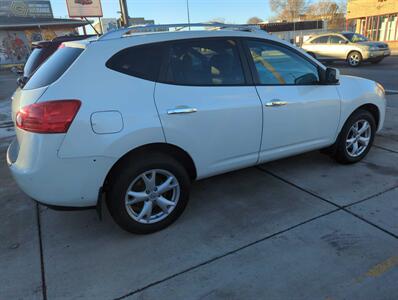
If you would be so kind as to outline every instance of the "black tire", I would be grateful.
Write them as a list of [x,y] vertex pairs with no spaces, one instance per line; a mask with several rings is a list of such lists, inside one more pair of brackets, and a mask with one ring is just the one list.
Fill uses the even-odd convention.
[[[340,163],[345,164],[350,164],[355,163],[363,159],[367,154],[372,146],[374,140],[376,129],[376,124],[375,120],[373,116],[370,112],[366,110],[360,109],[353,113],[346,122],[342,129],[336,142],[334,146],[332,146],[334,159]],[[370,128],[370,135],[369,142],[365,150],[358,156],[354,157],[349,154],[346,148],[346,142],[349,132],[351,128],[356,122],[361,120],[365,120],[369,122]]]
[[[188,202],[191,181],[185,168],[171,156],[160,153],[152,153],[154,152],[143,155],[129,157],[121,162],[118,168],[114,171],[110,180],[110,185],[107,194],[107,204],[110,214],[118,225],[123,229],[131,233],[140,234],[146,234],[155,232],[164,229],[175,221],[183,212]],[[133,180],[143,173],[153,169],[160,169],[168,171],[177,179],[180,189],[178,201],[175,207],[168,216],[156,223],[148,224],[141,223],[133,219],[130,215],[125,205],[125,198],[128,189]]]
[[362,56],[360,52],[356,51],[353,51],[349,53],[347,57],[347,63],[352,67],[357,67],[361,64],[362,60]]

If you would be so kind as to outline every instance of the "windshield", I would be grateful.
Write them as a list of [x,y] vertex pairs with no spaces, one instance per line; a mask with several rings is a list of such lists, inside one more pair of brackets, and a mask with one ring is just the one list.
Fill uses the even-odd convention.
[[350,41],[354,43],[360,42],[364,42],[368,41],[368,38],[360,34],[354,33],[344,33],[343,35]]

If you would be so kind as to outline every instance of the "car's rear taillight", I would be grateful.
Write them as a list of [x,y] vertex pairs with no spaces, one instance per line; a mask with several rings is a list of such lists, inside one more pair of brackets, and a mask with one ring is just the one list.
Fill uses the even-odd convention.
[[16,115],[16,125],[17,127],[27,131],[39,133],[66,133],[68,130],[80,107],[81,103],[79,100],[59,100],[55,101],[48,101],[29,105],[22,108]]

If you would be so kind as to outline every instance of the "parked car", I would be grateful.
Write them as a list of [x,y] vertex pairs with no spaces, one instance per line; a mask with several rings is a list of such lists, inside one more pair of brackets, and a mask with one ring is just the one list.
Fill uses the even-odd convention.
[[340,163],[347,164],[358,162],[366,156],[372,145],[376,132],[382,128],[385,116],[385,100],[383,87],[374,81],[350,76],[340,76],[336,69],[327,68],[302,50],[260,30],[236,28],[231,25],[225,29],[130,34],[124,30],[109,33],[96,40],[65,42],[33,75],[24,87],[17,90],[13,97],[12,108],[17,137],[8,148],[7,159],[10,170],[23,191],[38,202],[57,208],[81,208],[99,206],[104,197],[111,215],[122,228],[132,233],[150,233],[166,227],[179,217],[187,204],[191,183],[196,180],[317,149],[324,149]]
[[62,36],[56,37],[50,41],[40,41],[32,43],[32,51],[28,58],[23,69],[20,73],[21,76],[16,80],[19,86],[23,87],[32,75],[40,65],[58,49],[62,43],[68,41],[81,40],[89,38],[95,35],[68,35],[66,36]]
[[322,60],[328,61],[342,60],[347,62],[350,66],[355,67],[359,66],[364,61],[368,61],[372,63],[378,63],[391,54],[391,52],[387,43],[370,41],[362,35],[350,32],[345,32],[341,33],[329,33],[317,35],[311,37],[303,43],[302,48],[315,58]]

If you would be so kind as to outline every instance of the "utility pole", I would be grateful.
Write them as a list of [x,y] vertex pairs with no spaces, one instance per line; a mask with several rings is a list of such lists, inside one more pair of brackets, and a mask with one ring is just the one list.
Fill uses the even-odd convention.
[[[190,24],[190,19],[189,4],[189,0],[186,0],[186,6],[187,12],[188,24]],[[191,28],[189,25],[189,30],[191,30]]]
[[128,27],[130,26],[128,10],[127,4],[126,0],[119,0],[121,16],[121,20],[123,24],[124,27]]

